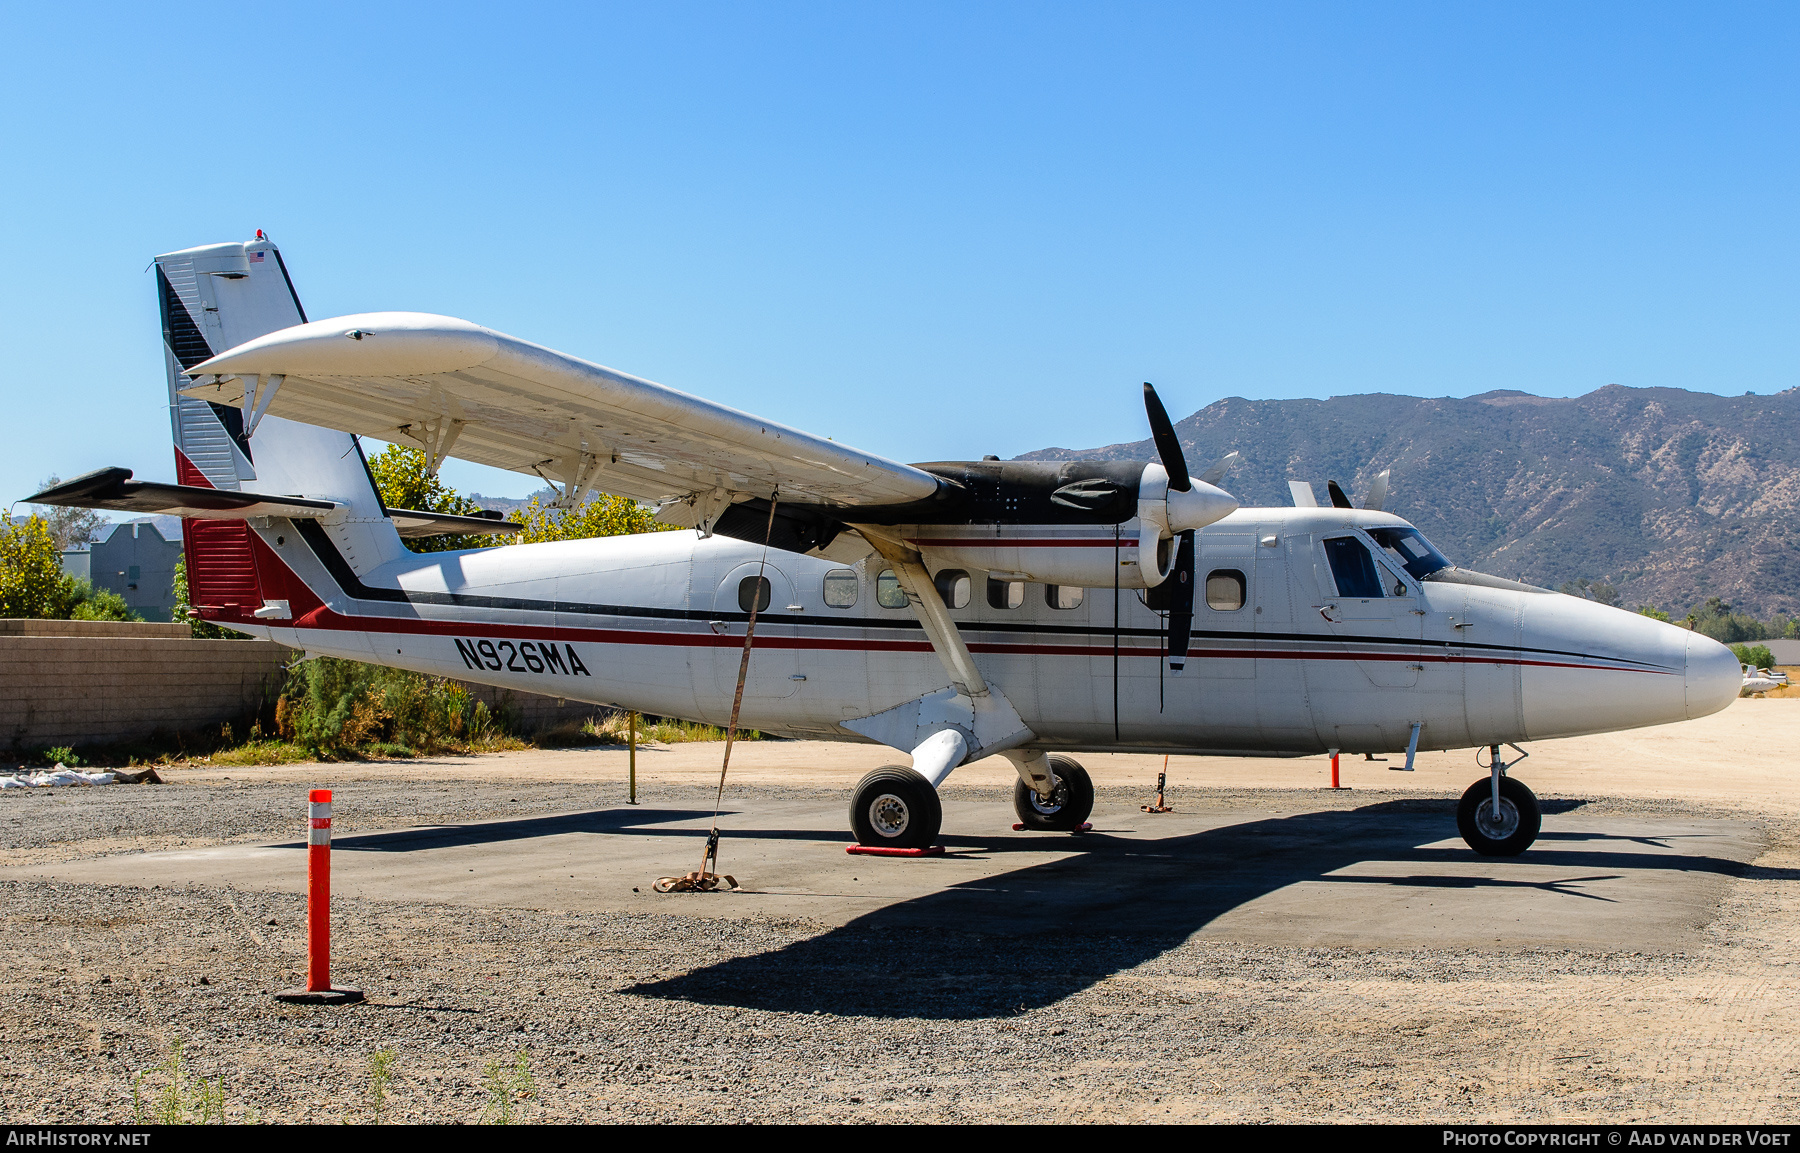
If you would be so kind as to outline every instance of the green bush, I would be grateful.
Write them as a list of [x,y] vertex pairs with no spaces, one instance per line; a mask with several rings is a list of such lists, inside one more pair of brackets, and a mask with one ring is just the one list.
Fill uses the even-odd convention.
[[178,622],[186,620],[190,625],[191,635],[197,639],[254,639],[248,634],[233,631],[200,619],[194,611],[190,601],[190,591],[185,569],[185,556],[175,566],[173,584],[175,603],[172,619]]
[[406,754],[489,745],[510,734],[510,717],[497,717],[462,684],[439,677],[322,656],[293,665],[276,708],[276,724],[281,736],[323,757],[363,751]]
[[131,611],[123,597],[108,590],[95,590],[88,581],[79,579],[76,583],[79,596],[70,613],[70,619],[93,621],[140,621],[142,617]]
[[1774,667],[1775,660],[1770,650],[1764,645],[1751,646],[1743,644],[1734,644],[1729,646],[1741,664],[1747,664],[1759,669]]

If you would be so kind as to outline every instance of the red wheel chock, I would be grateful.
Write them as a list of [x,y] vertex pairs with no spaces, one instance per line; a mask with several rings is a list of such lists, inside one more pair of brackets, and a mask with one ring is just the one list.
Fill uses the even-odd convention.
[[[1072,833],[1084,833],[1092,830],[1092,826],[1091,822],[1084,822],[1079,829],[1071,830]],[[1015,823],[1011,826],[1013,831],[1025,831],[1026,827],[1023,823]]]
[[865,855],[912,858],[943,855],[946,851],[943,845],[937,845],[925,848],[902,848],[851,844],[846,847],[846,853],[854,855]]

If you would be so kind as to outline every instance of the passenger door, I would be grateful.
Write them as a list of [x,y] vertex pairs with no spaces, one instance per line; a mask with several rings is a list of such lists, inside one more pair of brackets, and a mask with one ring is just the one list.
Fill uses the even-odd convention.
[[1215,532],[1203,529],[1198,538],[1192,651],[1197,651],[1198,660],[1188,665],[1205,677],[1234,680],[1253,679],[1256,675],[1254,644],[1256,602],[1256,535],[1252,532]]
[[1421,670],[1420,652],[1423,624],[1420,600],[1409,581],[1375,558],[1375,552],[1359,533],[1341,531],[1322,536],[1316,549],[1321,588],[1329,595],[1319,611],[1334,635],[1342,640],[1371,684],[1386,688],[1408,688],[1416,684]]
[[776,566],[750,562],[734,567],[718,585],[714,600],[714,617],[710,624],[715,635],[735,639],[714,648],[713,675],[715,689],[723,694],[728,706],[735,692],[751,595],[759,574],[767,584],[762,606],[756,614],[756,629],[745,685],[745,700],[792,697],[801,686],[796,629],[787,607],[796,603],[793,584]]

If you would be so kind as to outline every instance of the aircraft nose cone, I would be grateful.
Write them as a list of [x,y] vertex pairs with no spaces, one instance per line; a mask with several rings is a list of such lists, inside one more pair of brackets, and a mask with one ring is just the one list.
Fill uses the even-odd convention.
[[1742,670],[1735,654],[1724,645],[1702,634],[1690,632],[1687,643],[1684,678],[1688,718],[1692,719],[1720,711],[1738,697],[1742,684]]
[[1722,648],[1708,638],[1638,614],[1559,594],[1526,595],[1520,616],[1523,649],[1541,654],[1541,663],[1525,665],[1520,674],[1520,698],[1525,730],[1531,739],[1539,740],[1673,723],[1718,710],[1730,699],[1718,697],[1713,650]]

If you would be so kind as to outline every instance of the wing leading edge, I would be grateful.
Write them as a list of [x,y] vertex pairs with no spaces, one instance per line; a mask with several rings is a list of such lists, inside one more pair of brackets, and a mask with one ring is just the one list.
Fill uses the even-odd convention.
[[936,493],[941,482],[929,473],[454,318],[426,314],[389,312],[356,315],[298,325],[259,337],[193,367],[187,395],[243,408],[250,428],[265,414],[423,448],[433,468],[449,455],[540,477],[560,486],[562,503],[576,504],[595,489],[671,507],[663,518],[708,527],[734,501],[780,494],[780,499],[845,509],[918,501]]

